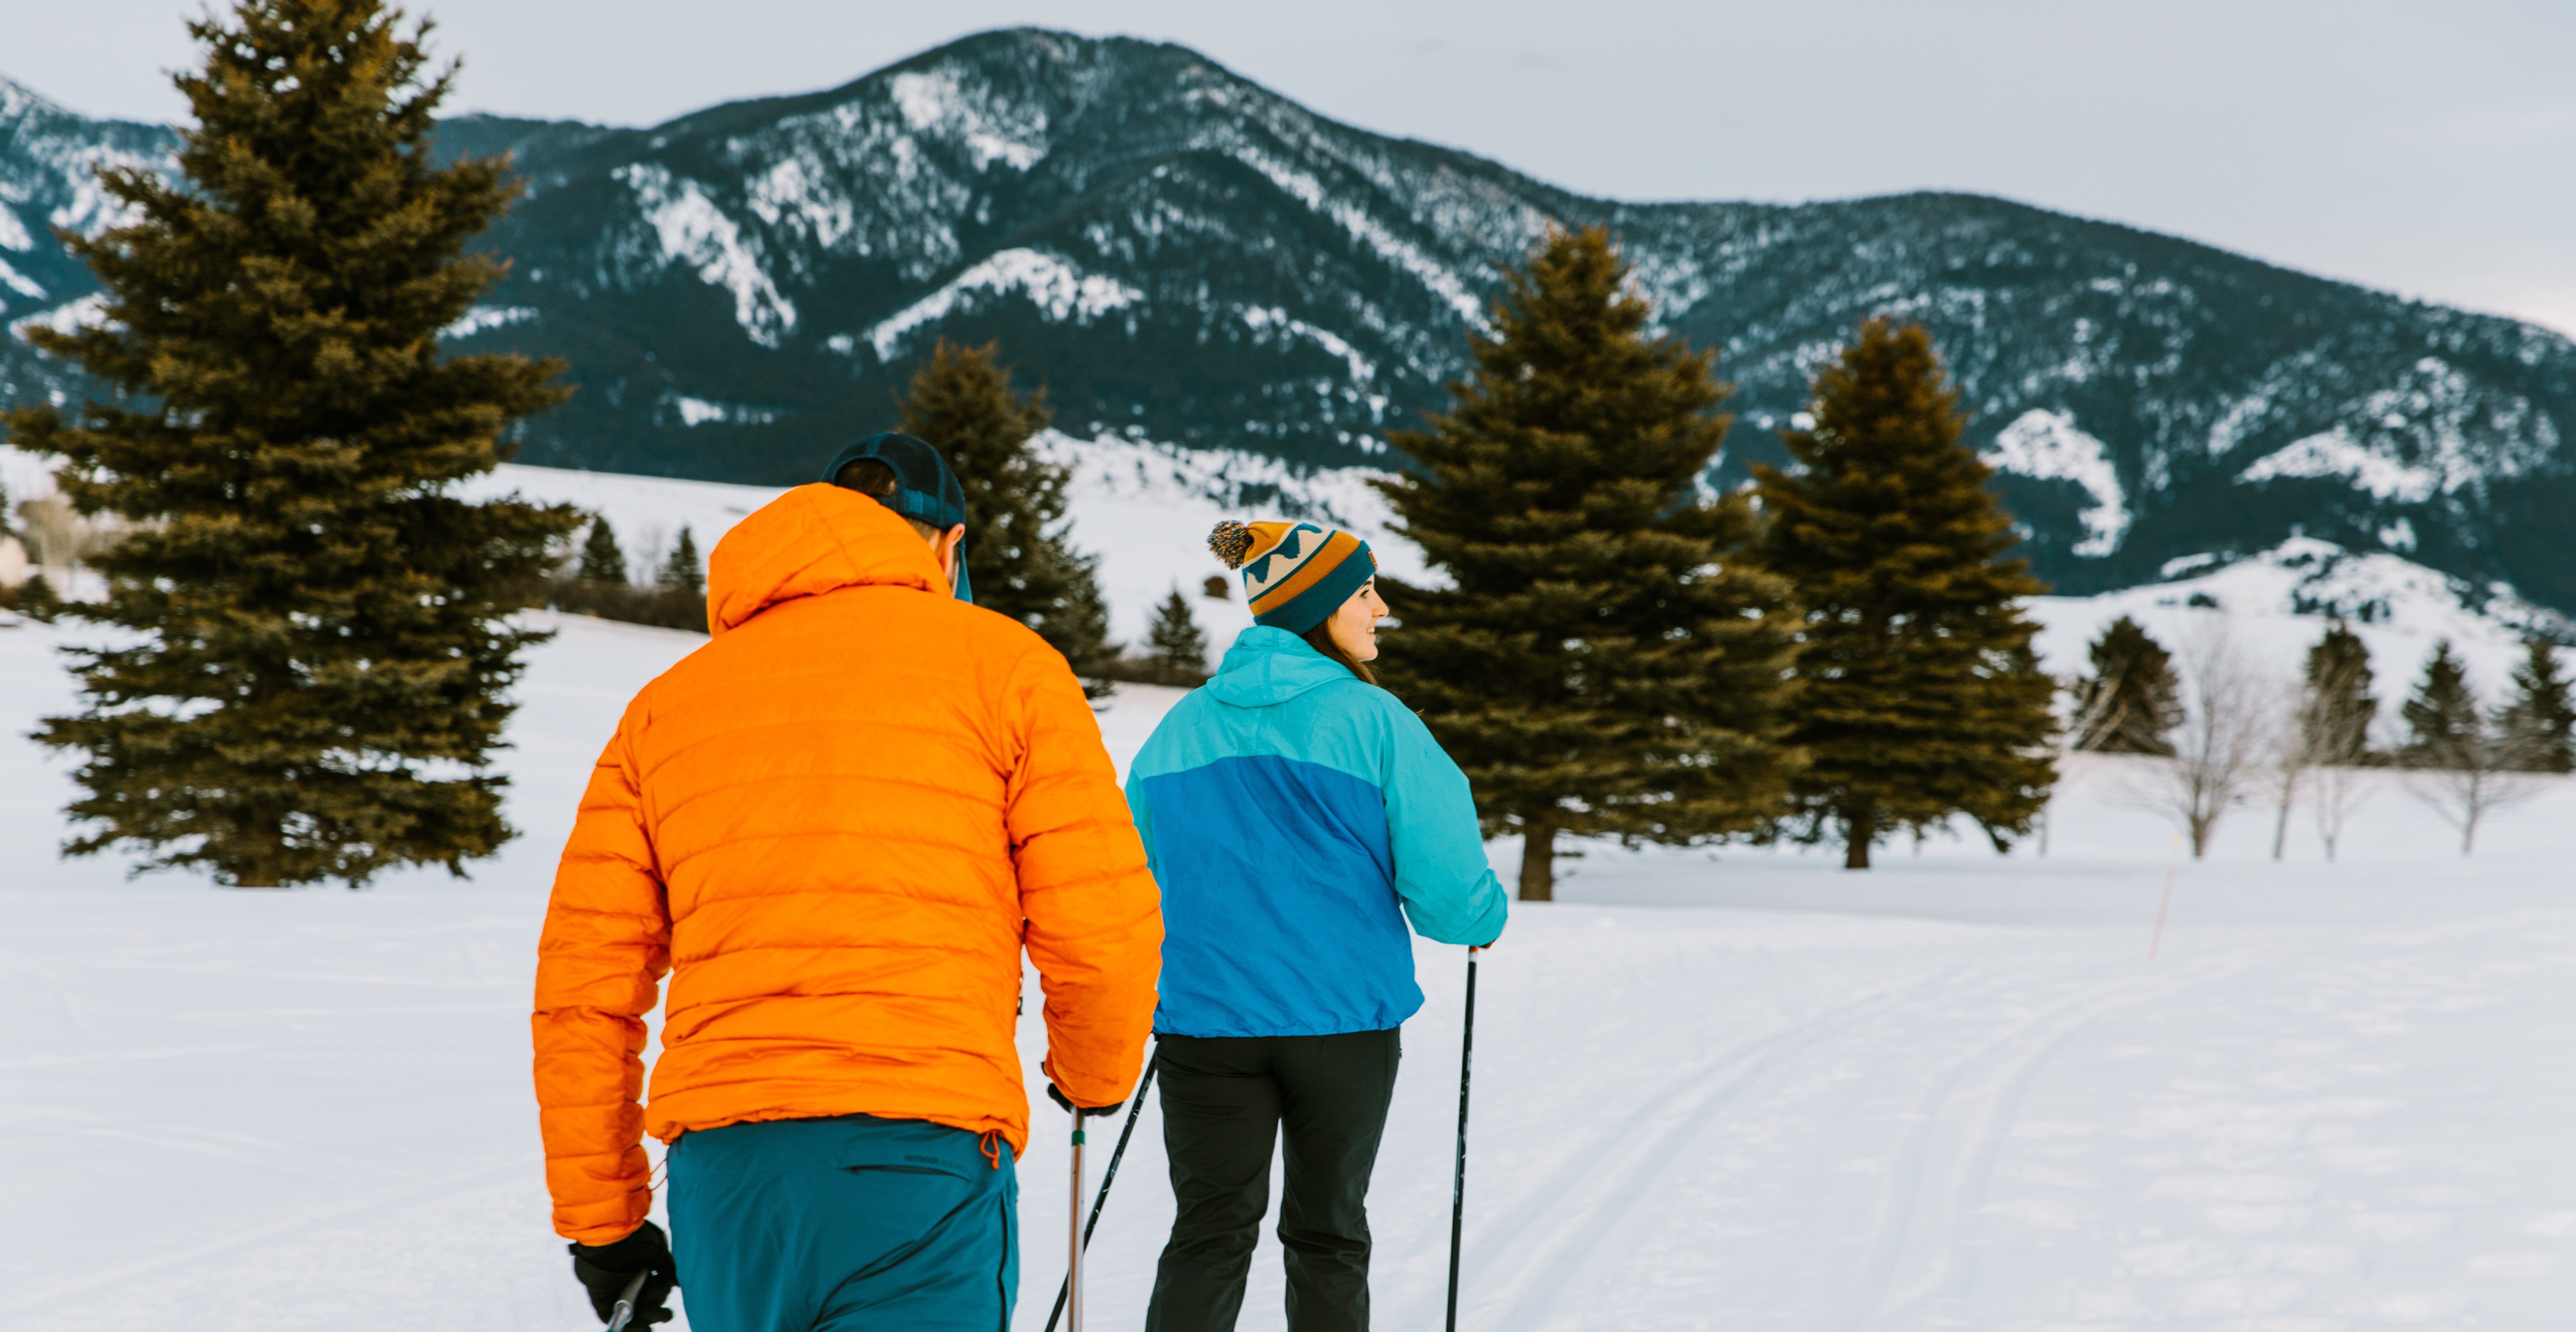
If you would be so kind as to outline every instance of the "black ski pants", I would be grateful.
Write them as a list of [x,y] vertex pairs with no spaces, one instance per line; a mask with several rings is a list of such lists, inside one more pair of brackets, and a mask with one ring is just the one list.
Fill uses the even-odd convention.
[[1147,1332],[1232,1332],[1269,1197],[1273,1148],[1285,1126],[1279,1231],[1286,1275],[1286,1319],[1289,1332],[1364,1332],[1369,1323],[1367,1192],[1400,1061],[1400,1031],[1386,1030],[1319,1036],[1243,1037],[1159,1036],[1157,1065],[1166,1142],[1177,1212],[1172,1235],[1161,1257],[1145,1325]]

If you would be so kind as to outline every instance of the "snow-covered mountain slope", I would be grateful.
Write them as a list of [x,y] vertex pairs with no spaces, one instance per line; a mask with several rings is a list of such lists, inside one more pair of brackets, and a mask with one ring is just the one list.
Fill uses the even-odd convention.
[[[88,270],[56,241],[56,228],[89,235],[122,219],[121,207],[104,192],[96,176],[99,168],[169,169],[177,135],[166,127],[85,118],[65,110],[0,75],[0,321],[13,329],[32,320],[62,326],[91,316],[97,284]],[[36,354],[20,336],[0,335],[0,409],[77,392],[81,382],[68,368]]]
[[[2153,581],[2167,561],[2212,550],[2247,556],[2301,535],[2408,560],[2576,611],[2576,540],[2555,517],[2576,504],[2576,346],[2551,332],[2291,273],[2197,244],[1983,197],[1923,194],[1797,206],[1587,200],[1468,155],[1339,126],[1181,47],[1022,29],[972,36],[824,92],[725,105],[644,130],[465,116],[441,130],[446,152],[515,152],[531,193],[490,239],[517,264],[511,281],[454,332],[455,346],[565,355],[581,395],[530,429],[530,463],[789,484],[845,439],[888,424],[890,397],[936,338],[998,339],[1073,437],[1145,439],[1271,457],[1304,469],[1391,465],[1388,438],[1442,405],[1495,279],[1551,222],[1607,224],[1621,237],[1667,327],[1719,352],[1739,420],[1717,479],[1779,454],[1774,430],[1801,406],[1807,372],[1868,314],[1925,320],[1955,369],[1972,440],[1996,462],[2040,574],[2079,594]],[[1,196],[72,189],[76,143],[166,148],[167,131],[82,124],[16,93],[20,123],[50,127],[0,143]],[[65,386],[13,341],[0,364],[0,400]],[[54,316],[87,287],[57,274],[9,311]]]
[[[2524,660],[2524,639],[2534,634],[2564,643],[2571,638],[2569,620],[2557,613],[2382,552],[2353,552],[2309,537],[2235,560],[2206,555],[2175,560],[2166,580],[2084,598],[2040,597],[2030,603],[2030,615],[2044,627],[2036,645],[2046,668],[2065,679],[2088,673],[2087,647],[2116,617],[2132,616],[2169,649],[2189,650],[2220,634],[2249,663],[2284,686],[2298,678],[2308,648],[2321,637],[2332,617],[2346,622],[2369,648],[2383,726],[2397,728],[2394,703],[2419,681],[2436,644],[2449,641],[2468,665],[2471,683],[2491,705],[2510,697],[2510,672]],[[2392,728],[2382,740],[2393,745],[2401,737]]]
[[[2218,623],[2262,667],[2287,679],[2332,616],[2348,621],[2371,647],[2382,696],[2396,698],[2417,676],[2436,642],[2451,641],[2469,662],[2474,684],[2500,700],[2526,635],[2576,639],[2565,615],[2381,551],[2351,551],[2311,537],[2245,555],[2207,553],[2175,559],[2156,581],[2088,597],[2042,596],[2031,601],[2043,664],[2061,678],[2086,671],[2085,647],[2113,618],[2132,615],[2171,647],[2212,632]],[[1360,468],[1303,473],[1273,458],[1107,437],[1081,441],[1050,430],[1039,439],[1040,452],[1071,468],[1069,534],[1076,549],[1099,557],[1098,574],[1116,639],[1141,643],[1155,609],[1172,589],[1185,592],[1217,652],[1248,622],[1236,581],[1206,549],[1205,535],[1221,519],[1285,513],[1345,526],[1370,541],[1384,569],[1405,580],[1435,579],[1416,547],[1389,528],[1391,514]],[[685,526],[704,551],[743,517],[781,492],[779,488],[507,464],[461,492],[477,498],[513,493],[608,516],[638,580],[649,578]],[[40,459],[0,445],[0,484],[17,500],[51,493],[50,471]],[[1222,601],[1201,595],[1209,577],[1223,577],[1230,592]]]
[[[2231,817],[2207,861],[2179,863],[2169,828],[2121,799],[2122,761],[2085,757],[2053,813],[2054,851],[1997,858],[1973,838],[1891,850],[1870,874],[1840,873],[1832,850],[1641,852],[1587,845],[1550,905],[1521,904],[1480,973],[1460,1325],[1493,1332],[1978,1330],[2272,1332],[2562,1328],[2576,1295],[2576,1077],[2561,1054],[2576,1037],[2576,912],[2563,887],[2569,778],[2495,817],[2474,858],[2394,780],[2371,792],[2334,866],[2300,823],[2279,866],[2259,811]],[[526,674],[502,759],[515,841],[461,884],[436,871],[390,876],[371,891],[221,892],[184,873],[125,883],[119,859],[54,860],[69,773],[23,736],[72,699],[56,652],[77,630],[0,627],[0,997],[1,1324],[16,1332],[320,1332],[387,1325],[410,1332],[597,1331],[550,1230],[528,1078],[527,997],[546,892],[592,763],[634,690],[703,639],[567,616]],[[1381,1327],[1438,1327],[1446,1283],[1462,950],[1417,947],[1423,990],[1371,1190],[1373,1301]],[[1137,1327],[1172,1214],[1158,1105],[1150,1096],[1086,1261],[1089,1317],[1100,1327]],[[1042,1098],[1043,1008],[1032,976],[1019,1042],[1036,1128],[1020,1170],[1019,1328],[1041,1327],[1062,1269],[1066,1133]],[[1178,691],[1126,686],[1100,719],[1114,758],[1131,757]],[[1279,1248],[1264,1234],[1243,1313],[1246,1332],[1282,1328]]]

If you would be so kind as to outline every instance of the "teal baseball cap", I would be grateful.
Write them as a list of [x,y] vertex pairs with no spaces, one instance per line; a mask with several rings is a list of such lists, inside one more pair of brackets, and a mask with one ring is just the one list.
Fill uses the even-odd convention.
[[[944,531],[966,524],[967,516],[962,486],[942,455],[928,442],[895,431],[874,434],[842,448],[827,465],[819,480],[836,486],[841,472],[852,462],[871,459],[885,464],[897,477],[897,492],[885,502],[898,513]],[[958,599],[973,602],[961,541],[955,591]]]

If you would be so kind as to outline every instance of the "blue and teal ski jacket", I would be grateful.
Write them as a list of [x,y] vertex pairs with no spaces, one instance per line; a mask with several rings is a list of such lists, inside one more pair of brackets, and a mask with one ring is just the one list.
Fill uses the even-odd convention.
[[1319,1035],[1392,1028],[1421,1006],[1405,921],[1426,938],[1451,944],[1488,945],[1503,931],[1508,900],[1487,864],[1467,780],[1423,726],[1392,694],[1363,682],[1292,633],[1258,625],[1239,635],[1212,681],[1183,699],[1157,727],[1131,766],[1127,796],[1161,892],[1165,931],[1156,1032],[1192,1036]]

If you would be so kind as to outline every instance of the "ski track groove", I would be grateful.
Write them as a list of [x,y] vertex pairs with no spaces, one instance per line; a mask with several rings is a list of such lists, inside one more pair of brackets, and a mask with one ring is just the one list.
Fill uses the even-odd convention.
[[[1538,1328],[1611,1231],[1637,1220],[1636,1200],[1653,1196],[1643,1185],[1670,1169],[1673,1151],[1692,1133],[1704,1129],[1707,1114],[1748,1087],[1770,1064],[1809,1038],[1863,1021],[1923,991],[1937,989],[1974,973],[1963,966],[1876,989],[1808,1017],[1786,1022],[1708,1055],[1637,1102],[1638,1109],[1611,1126],[1592,1131],[1581,1149],[1565,1151],[1565,1164],[1499,1211],[1511,1221],[1482,1223],[1467,1237],[1470,1251],[1484,1255],[1461,1281],[1472,1290],[1492,1270],[1517,1270],[1518,1277],[1478,1302],[1485,1325],[1508,1329]],[[1571,1239],[1551,1245],[1532,1233],[1547,1214],[1616,1216],[1619,1224],[1577,1227]],[[1651,1143],[1618,1145],[1617,1156],[1635,1161],[1623,1169],[1600,1170],[1593,1144],[1631,1139],[1641,1133],[1652,1133]],[[1540,1239],[1545,1260],[1508,1261],[1512,1247],[1532,1238]],[[1574,1201],[1576,1197],[1630,1200],[1626,1208]],[[1693,1084],[1705,1084],[1694,1098],[1683,1099]]]
[[[2189,965],[2183,974],[2141,978],[2106,987],[2046,1015],[2024,1020],[1947,1060],[1928,1080],[1907,1123],[1874,1227],[1869,1256],[1852,1285],[1853,1294],[1832,1324],[1863,1332],[1883,1327],[1912,1329],[1938,1325],[1942,1308],[1963,1302],[1973,1278],[1973,1253],[1963,1237],[1969,1217],[1979,1208],[2025,1092],[2057,1047],[2080,1029],[2112,1013],[2234,977],[2289,950],[2249,947],[2227,957]],[[1927,1208],[1944,1210],[1947,1220],[1928,1241],[1938,1246],[1923,1276],[1898,1290],[1897,1280],[1911,1242],[1928,1227]],[[1982,1105],[1969,1113],[1964,1142],[1945,1151],[1933,1146],[1952,1106]],[[2001,1056],[2003,1067],[1961,1091],[1958,1085],[1971,1068]],[[1945,1193],[1928,1188],[1934,1171],[1944,1164],[1951,1166],[1952,1187]]]

